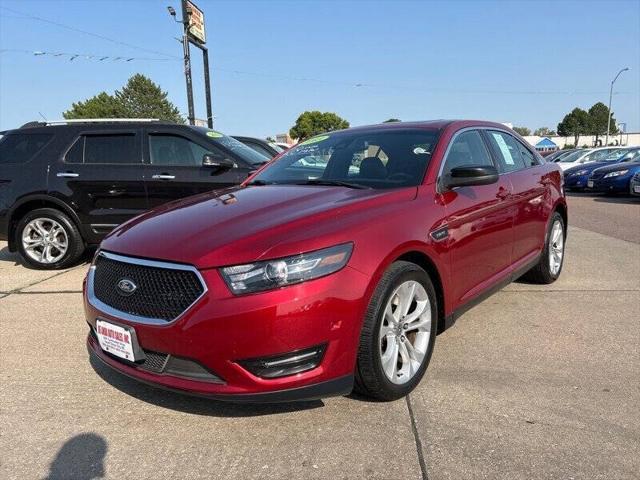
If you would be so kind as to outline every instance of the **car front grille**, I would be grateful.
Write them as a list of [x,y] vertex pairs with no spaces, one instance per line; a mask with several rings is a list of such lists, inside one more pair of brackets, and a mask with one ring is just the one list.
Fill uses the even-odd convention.
[[97,257],[90,273],[90,293],[103,305],[95,305],[99,308],[106,306],[110,311],[105,312],[134,321],[149,321],[153,323],[166,323],[174,320],[181,315],[203,295],[206,289],[203,281],[195,268],[186,265],[142,260],[113,254],[106,252],[100,252]]

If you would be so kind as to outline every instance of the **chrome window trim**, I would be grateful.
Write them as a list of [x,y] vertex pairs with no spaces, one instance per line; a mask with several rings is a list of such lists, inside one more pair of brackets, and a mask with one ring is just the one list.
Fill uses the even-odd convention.
[[96,265],[92,263],[87,276],[87,297],[90,304],[97,309],[110,316],[136,323],[151,325],[169,325],[174,323],[180,319],[200,300],[205,296],[208,291],[206,283],[200,272],[194,266],[169,262],[143,259],[116,254],[104,251],[99,251],[96,257],[101,256],[115,261],[151,267],[176,270],[189,271],[195,273],[203,288],[202,294],[195,299],[178,317],[168,321],[163,319],[144,317],[127,313],[114,308],[104,303],[95,296],[94,289],[94,281]]
[[[436,180],[436,193],[441,194],[445,192],[441,187],[442,174],[447,157],[452,146],[457,137],[461,134],[471,130],[493,130],[510,135],[513,139],[527,148],[520,140],[507,130],[499,127],[491,126],[468,126],[470,127],[465,127],[455,132],[451,138],[442,158]],[[495,160],[493,157],[493,153],[488,145],[484,145],[487,149],[491,160],[498,172],[499,176],[515,173],[544,165],[540,164],[526,167],[524,169],[507,172],[501,172],[498,165],[495,164]],[[483,142],[485,141],[483,137]]]

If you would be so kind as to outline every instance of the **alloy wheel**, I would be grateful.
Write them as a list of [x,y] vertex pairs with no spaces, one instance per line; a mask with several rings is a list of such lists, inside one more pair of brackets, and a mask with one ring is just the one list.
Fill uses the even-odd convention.
[[564,234],[562,224],[559,220],[556,220],[552,227],[549,239],[549,267],[552,275],[557,276],[561,268],[564,252]]
[[379,339],[379,352],[381,364],[386,377],[394,384],[403,384],[409,381],[420,369],[424,361],[428,349],[431,332],[431,306],[428,295],[424,287],[418,281],[410,280],[398,286],[391,295],[385,307],[383,319],[380,324]]
[[36,218],[28,223],[25,227],[22,233],[22,245],[24,250],[29,257],[37,262],[44,264],[52,264],[61,260],[67,252],[69,244],[67,233],[63,226],[55,220],[48,218]]

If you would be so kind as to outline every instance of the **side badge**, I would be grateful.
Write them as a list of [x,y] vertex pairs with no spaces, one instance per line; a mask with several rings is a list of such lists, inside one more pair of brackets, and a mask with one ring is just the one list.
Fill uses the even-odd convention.
[[449,237],[448,227],[445,226],[435,230],[430,233],[431,238],[436,242],[440,242],[444,240]]

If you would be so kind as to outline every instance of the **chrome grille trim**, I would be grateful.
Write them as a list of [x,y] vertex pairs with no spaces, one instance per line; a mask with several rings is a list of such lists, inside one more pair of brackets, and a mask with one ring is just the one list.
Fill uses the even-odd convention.
[[164,319],[144,317],[131,314],[114,308],[98,299],[94,293],[95,263],[90,267],[87,277],[87,296],[89,303],[97,309],[111,316],[136,323],[152,325],[169,325],[175,322],[184,316],[208,291],[207,285],[199,271],[194,266],[169,262],[143,259],[116,254],[104,251],[99,251],[97,255],[119,262],[158,268],[188,271],[193,272],[197,277],[203,288],[202,294],[198,297],[177,317],[168,321]]

